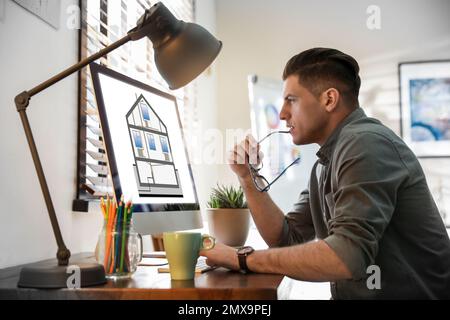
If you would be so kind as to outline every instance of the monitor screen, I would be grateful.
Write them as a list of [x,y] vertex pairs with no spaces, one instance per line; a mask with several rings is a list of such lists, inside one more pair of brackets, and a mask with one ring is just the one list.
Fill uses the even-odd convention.
[[102,66],[95,64],[90,65],[99,112],[104,140],[114,187],[116,199],[123,195],[126,200],[131,200],[135,206],[135,211],[169,211],[185,209],[198,210],[198,203],[195,186],[185,146],[184,139],[175,97]]

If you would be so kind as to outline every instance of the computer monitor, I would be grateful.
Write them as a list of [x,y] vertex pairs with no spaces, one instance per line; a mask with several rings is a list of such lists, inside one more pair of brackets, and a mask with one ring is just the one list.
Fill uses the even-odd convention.
[[176,99],[173,95],[164,92],[100,65],[92,63],[90,67],[99,113],[105,146],[116,199],[122,196],[134,203],[134,212],[133,217],[135,229],[143,235],[160,233],[166,231],[173,231],[202,228],[202,222],[196,189],[185,145]]

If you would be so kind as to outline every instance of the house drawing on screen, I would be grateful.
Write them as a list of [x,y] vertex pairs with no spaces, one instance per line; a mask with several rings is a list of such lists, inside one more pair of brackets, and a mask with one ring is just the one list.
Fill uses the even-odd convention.
[[143,197],[164,196],[182,197],[183,195],[178,172],[174,164],[171,146],[166,126],[148,102],[141,94],[126,115],[126,119],[130,138],[134,154],[134,162],[133,167],[137,184],[139,195]]

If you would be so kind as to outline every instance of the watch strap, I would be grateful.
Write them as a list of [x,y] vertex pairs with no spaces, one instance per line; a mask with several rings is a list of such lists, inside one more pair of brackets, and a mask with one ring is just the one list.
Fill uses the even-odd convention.
[[[241,271],[245,273],[247,273],[252,272],[248,269],[247,260],[247,256],[253,252],[254,252],[254,249],[251,247],[243,247],[239,249],[238,249],[237,253],[238,257],[239,265]],[[241,252],[244,250],[242,249],[247,249],[246,252]]]

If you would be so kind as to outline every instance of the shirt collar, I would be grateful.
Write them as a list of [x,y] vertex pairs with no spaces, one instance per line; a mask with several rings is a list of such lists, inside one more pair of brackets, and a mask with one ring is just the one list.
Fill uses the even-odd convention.
[[317,155],[319,159],[319,163],[323,165],[328,165],[330,159],[335,147],[340,133],[345,126],[351,122],[366,117],[366,116],[362,108],[358,107],[343,120],[341,122],[332,133],[328,138],[324,144],[319,150],[316,155]]

